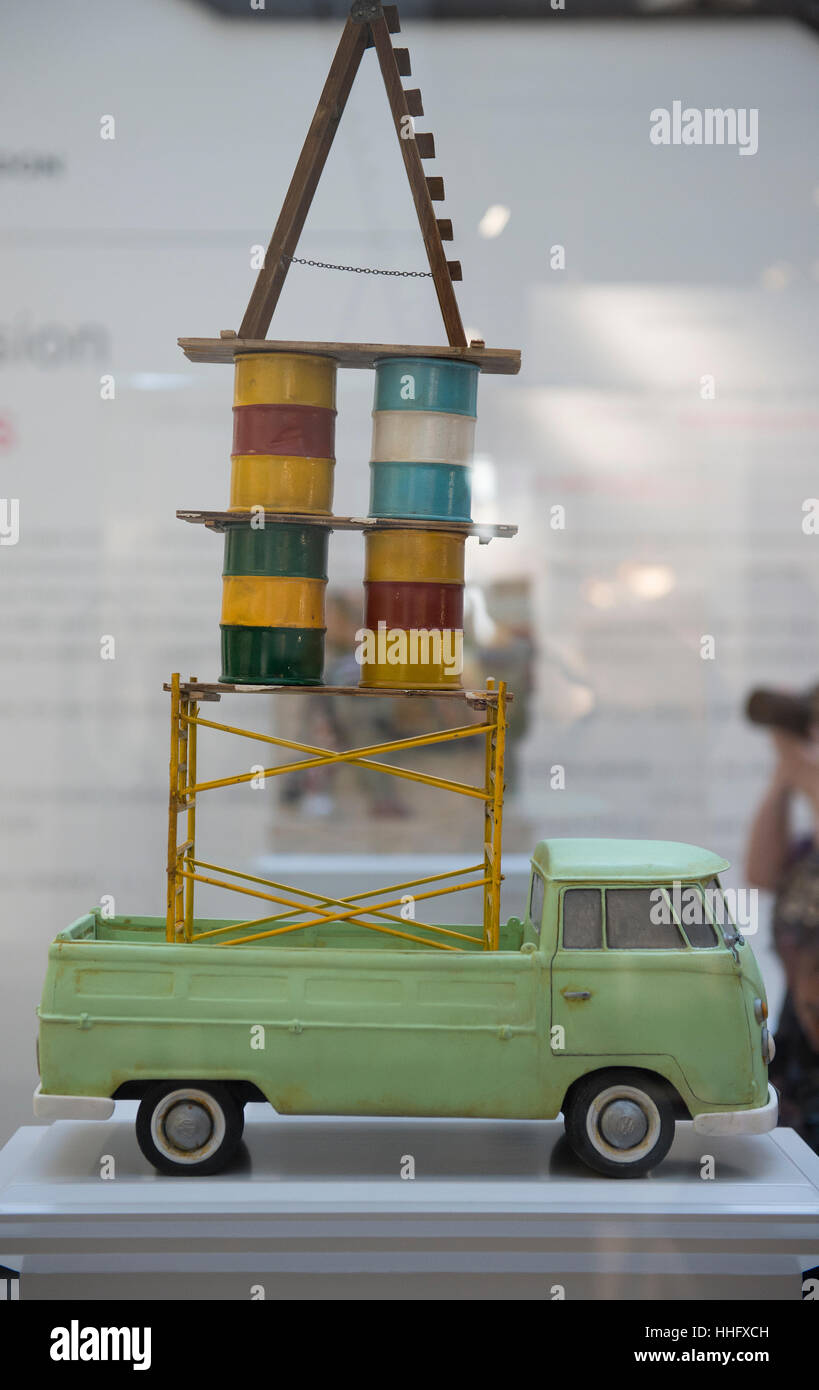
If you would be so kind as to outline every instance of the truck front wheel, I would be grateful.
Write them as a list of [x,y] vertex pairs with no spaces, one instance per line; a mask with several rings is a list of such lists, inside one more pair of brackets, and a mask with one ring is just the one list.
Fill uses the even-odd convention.
[[235,1152],[242,1138],[244,1118],[243,1109],[227,1086],[221,1083],[171,1081],[152,1086],[140,1103],[136,1123],[136,1136],[141,1151],[151,1164],[163,1173],[197,1175],[213,1174],[223,1169]]
[[573,1150],[589,1167],[606,1176],[617,1177],[641,1176],[659,1164],[666,1155],[673,1141],[675,1126],[673,1106],[661,1082],[634,1071],[612,1069],[582,1079],[574,1085],[564,1106],[566,1136]]

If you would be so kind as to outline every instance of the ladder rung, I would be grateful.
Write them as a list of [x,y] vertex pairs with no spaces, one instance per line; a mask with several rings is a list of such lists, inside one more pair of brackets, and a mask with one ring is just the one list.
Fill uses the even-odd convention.
[[192,849],[194,846],[194,841],[189,839],[177,846],[177,855],[183,855],[188,849]]

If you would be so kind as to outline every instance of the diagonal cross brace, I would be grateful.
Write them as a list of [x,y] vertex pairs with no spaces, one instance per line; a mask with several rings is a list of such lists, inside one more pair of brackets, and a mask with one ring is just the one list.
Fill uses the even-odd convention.
[[[195,940],[201,940],[227,934],[236,930],[285,921],[284,932],[295,932],[317,924],[319,919],[304,923],[293,923],[291,919],[327,907],[351,908],[361,896],[378,899],[400,891],[407,885],[388,885],[346,898],[338,898],[323,896],[295,886],[241,873],[235,870],[197,860],[193,864],[200,869],[208,869],[284,892],[312,899],[311,903],[301,903],[298,898],[284,898],[186,870],[186,877],[217,887],[288,906],[291,911],[209,929],[196,933]],[[383,903],[377,902],[354,907],[354,915],[360,924],[378,930],[377,924],[365,921],[360,914],[368,913],[401,925],[406,919],[383,910],[385,906],[396,905],[403,899]],[[416,927],[474,945],[474,937],[454,929],[432,924],[416,919],[411,919]],[[477,879],[451,888],[438,889],[423,895],[413,895],[416,901],[420,897],[431,898],[484,885],[484,879]],[[444,878],[478,872],[483,867],[479,865],[436,877],[430,881],[439,881]],[[341,920],[337,912],[321,913],[321,920],[331,924]],[[232,940],[224,944],[237,944]],[[276,930],[266,934],[277,934]]]
[[436,777],[410,769],[372,761],[369,755],[428,746],[437,741],[453,741],[489,733],[493,726],[486,724],[469,725],[444,731],[443,736],[420,735],[345,751],[329,750],[316,746],[237,728],[198,717],[194,719],[182,716],[183,722],[239,735],[263,742],[316,755],[310,758],[265,769],[259,772],[248,772],[188,786],[185,790],[188,797],[216,788],[251,781],[258,777],[272,777],[295,771],[306,771],[320,766],[343,763],[350,763],[388,774],[431,785],[484,801],[490,799],[487,789]]

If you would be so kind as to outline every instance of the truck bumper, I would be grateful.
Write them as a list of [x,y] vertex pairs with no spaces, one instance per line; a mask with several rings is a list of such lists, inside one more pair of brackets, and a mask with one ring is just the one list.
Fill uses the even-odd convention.
[[114,1111],[115,1103],[112,1099],[105,1097],[56,1095],[43,1093],[39,1083],[33,1094],[33,1112],[36,1117],[49,1120],[66,1118],[104,1120],[110,1118]]
[[693,1124],[696,1133],[711,1136],[766,1133],[776,1127],[778,1116],[778,1097],[770,1083],[768,1089],[768,1101],[764,1106],[745,1110],[704,1113],[694,1117]]

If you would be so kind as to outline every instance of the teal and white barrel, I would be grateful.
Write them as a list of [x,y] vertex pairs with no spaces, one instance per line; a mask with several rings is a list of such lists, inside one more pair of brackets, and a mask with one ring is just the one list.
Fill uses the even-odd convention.
[[468,363],[427,358],[392,358],[377,361],[371,461],[370,516],[471,522],[471,470],[476,420],[477,384],[480,368]]

